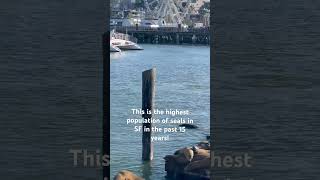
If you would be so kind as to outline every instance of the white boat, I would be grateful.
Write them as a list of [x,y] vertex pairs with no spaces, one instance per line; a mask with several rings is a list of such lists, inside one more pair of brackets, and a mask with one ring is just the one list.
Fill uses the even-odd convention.
[[122,50],[117,47],[113,45],[112,44],[110,40],[110,52],[122,52],[120,51]]
[[143,50],[143,48],[142,48],[137,44],[133,42],[126,40],[116,39],[111,41],[114,46],[122,50]]
[[[137,44],[137,39],[133,37],[128,35],[129,34],[118,33],[114,31],[116,30],[112,30],[110,34],[110,52],[112,47],[112,49],[114,49],[118,50],[118,52],[122,50],[142,50],[144,49]],[[114,50],[113,52],[115,52]],[[119,49],[116,49],[117,48]]]

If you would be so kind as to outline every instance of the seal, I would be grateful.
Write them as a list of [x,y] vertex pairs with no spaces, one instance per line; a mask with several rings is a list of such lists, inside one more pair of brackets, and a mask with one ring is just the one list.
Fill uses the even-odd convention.
[[144,180],[144,179],[136,175],[132,172],[127,170],[123,170],[119,172],[118,172],[116,176],[115,176],[113,180]]
[[193,124],[181,124],[178,126],[183,127],[184,127],[188,129],[196,129],[199,127]]

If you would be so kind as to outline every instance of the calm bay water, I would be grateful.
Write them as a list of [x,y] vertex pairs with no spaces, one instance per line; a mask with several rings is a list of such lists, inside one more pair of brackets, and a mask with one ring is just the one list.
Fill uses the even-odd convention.
[[[143,44],[144,51],[127,51],[120,53],[114,53],[110,54],[111,60],[111,77],[110,77],[111,89],[111,172],[112,176],[118,171],[124,169],[129,169],[143,176],[147,179],[156,180],[164,179],[165,174],[163,157],[172,153],[179,148],[192,145],[197,142],[203,140],[209,135],[210,122],[209,115],[210,106],[209,102],[210,84],[210,74],[209,70],[210,62],[210,48],[207,46],[181,46],[159,45],[149,45]],[[142,72],[153,67],[157,70],[155,107],[159,109],[172,109],[191,110],[191,115],[186,117],[192,118],[195,124],[200,128],[196,130],[187,130],[186,133],[171,133],[169,141],[163,141],[155,142],[154,147],[154,159],[151,163],[151,168],[149,169],[147,164],[143,164],[141,160],[141,132],[134,132],[134,125],[126,124],[126,118],[140,118],[140,115],[131,115],[131,108],[141,108],[141,86]],[[163,118],[170,116],[165,115],[155,117]]]

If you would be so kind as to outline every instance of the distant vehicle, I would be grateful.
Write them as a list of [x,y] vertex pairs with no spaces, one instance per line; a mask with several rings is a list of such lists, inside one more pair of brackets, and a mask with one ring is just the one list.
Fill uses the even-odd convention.
[[204,27],[203,23],[194,23],[194,28],[203,28]]

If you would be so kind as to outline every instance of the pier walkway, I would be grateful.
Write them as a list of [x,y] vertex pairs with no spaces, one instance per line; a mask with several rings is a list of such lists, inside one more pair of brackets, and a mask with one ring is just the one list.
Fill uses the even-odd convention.
[[164,44],[199,44],[208,45],[210,42],[210,31],[208,27],[204,28],[192,28],[184,29],[176,27],[158,27],[158,28],[131,26],[133,27],[112,26],[109,28],[114,29],[118,32],[122,33],[126,33],[133,36],[138,39],[138,43]]

